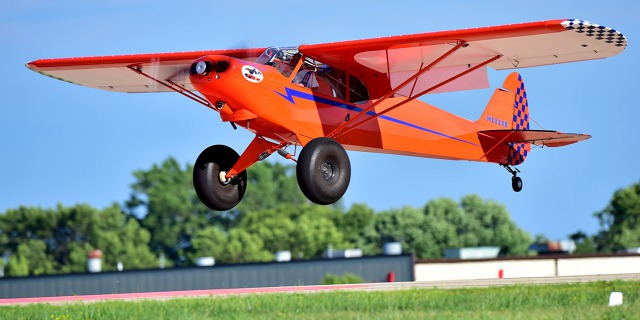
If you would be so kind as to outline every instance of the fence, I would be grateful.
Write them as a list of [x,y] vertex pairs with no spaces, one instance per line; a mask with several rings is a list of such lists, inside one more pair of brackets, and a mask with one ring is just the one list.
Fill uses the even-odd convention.
[[0,279],[0,298],[12,298],[58,296],[146,292],[188,290],[264,287],[307,285],[319,285],[327,273],[342,275],[347,272],[359,275],[367,282],[386,282],[391,272],[396,281],[414,281],[414,258],[410,255],[399,255],[397,256],[378,256],[342,259],[331,259],[226,265],[218,265],[210,267],[198,267],[95,273],[74,274]]

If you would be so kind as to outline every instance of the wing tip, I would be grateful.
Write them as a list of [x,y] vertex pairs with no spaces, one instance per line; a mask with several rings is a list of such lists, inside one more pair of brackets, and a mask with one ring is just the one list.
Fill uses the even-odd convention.
[[25,63],[25,67],[26,67],[31,70],[34,71],[38,72],[38,69],[36,65],[37,64],[37,60],[36,60]]
[[599,40],[622,51],[627,47],[627,39],[622,33],[612,28],[607,27],[592,23],[586,20],[576,19],[566,19],[560,23],[564,28],[594,39]]

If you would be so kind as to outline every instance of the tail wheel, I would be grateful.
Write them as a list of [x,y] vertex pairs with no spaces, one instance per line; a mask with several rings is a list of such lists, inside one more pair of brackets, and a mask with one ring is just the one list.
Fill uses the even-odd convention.
[[513,177],[512,178],[512,187],[515,192],[519,192],[522,190],[523,184],[522,179],[519,177],[515,176]]
[[215,145],[207,148],[199,155],[194,165],[193,180],[195,190],[200,200],[208,207],[214,210],[225,211],[233,208],[240,202],[244,195],[246,189],[247,179],[246,171],[242,172],[233,179],[226,179],[226,174],[239,159],[239,155],[234,150],[227,146],[221,145]]
[[349,185],[351,172],[350,163],[348,156],[341,144],[332,139],[323,137],[311,140],[302,150],[298,158],[296,170],[298,183],[304,195],[311,201],[317,204],[325,205],[334,203],[340,199],[346,191]]

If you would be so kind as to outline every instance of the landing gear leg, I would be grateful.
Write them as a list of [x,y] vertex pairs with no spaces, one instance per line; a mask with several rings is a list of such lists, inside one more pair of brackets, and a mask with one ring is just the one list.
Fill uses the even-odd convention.
[[515,192],[519,192],[522,190],[523,184],[522,179],[516,175],[520,172],[517,168],[506,165],[501,164],[507,171],[513,175],[512,178],[512,187]]

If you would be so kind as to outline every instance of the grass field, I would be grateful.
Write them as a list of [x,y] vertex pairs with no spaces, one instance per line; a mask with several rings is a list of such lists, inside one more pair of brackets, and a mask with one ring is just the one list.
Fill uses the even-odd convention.
[[[422,319],[427,318],[450,319],[640,319],[640,281],[616,281],[573,284],[545,285],[521,285],[485,288],[449,289],[415,289],[388,291],[341,291],[333,292],[260,294],[237,296],[221,296],[189,299],[181,298],[167,300],[113,301],[89,303],[37,304],[22,306],[0,306],[0,319],[225,319],[275,319],[284,318],[307,319]],[[621,291],[624,296],[623,306],[608,307],[609,294],[613,291]]]

